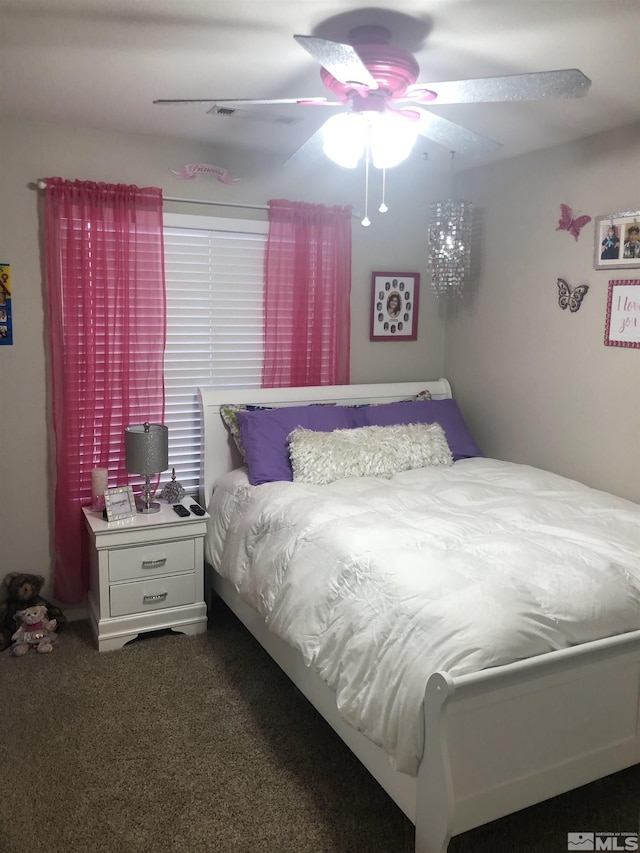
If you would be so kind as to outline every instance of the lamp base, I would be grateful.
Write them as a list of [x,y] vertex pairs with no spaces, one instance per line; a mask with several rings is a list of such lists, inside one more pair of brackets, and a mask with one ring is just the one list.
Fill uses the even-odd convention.
[[143,499],[137,499],[136,504],[137,512],[146,514],[155,513],[160,511],[161,507],[160,503],[153,501],[148,501],[148,502]]
[[149,475],[145,475],[145,486],[143,494],[136,498],[136,508],[139,513],[147,514],[159,512],[161,507],[159,503],[152,500],[152,492]]

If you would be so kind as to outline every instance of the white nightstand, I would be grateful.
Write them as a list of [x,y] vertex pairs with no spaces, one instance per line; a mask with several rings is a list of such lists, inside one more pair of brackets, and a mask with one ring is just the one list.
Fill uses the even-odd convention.
[[[100,652],[119,648],[140,633],[169,628],[188,634],[204,632],[207,626],[207,615],[203,592],[203,543],[208,515],[179,517],[170,504],[162,502],[160,511],[152,514],[139,513],[133,518],[108,523],[101,514],[84,506],[83,511],[89,533],[91,554],[91,573],[89,599],[90,618]],[[187,508],[196,501],[187,495],[181,502]]]

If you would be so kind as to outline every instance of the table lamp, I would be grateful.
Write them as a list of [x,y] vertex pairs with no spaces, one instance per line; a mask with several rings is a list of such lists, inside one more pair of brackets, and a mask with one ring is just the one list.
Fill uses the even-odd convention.
[[143,513],[154,513],[160,511],[160,504],[151,500],[151,490],[150,477],[168,469],[168,429],[165,425],[145,423],[138,425],[132,425],[125,428],[125,468],[130,473],[140,474],[145,477],[145,483],[144,496],[136,500],[137,511]]

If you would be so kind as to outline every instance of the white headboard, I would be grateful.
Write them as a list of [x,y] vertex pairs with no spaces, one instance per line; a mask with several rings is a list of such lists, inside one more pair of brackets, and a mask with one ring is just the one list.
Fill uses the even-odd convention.
[[315,402],[354,403],[384,403],[409,398],[424,390],[429,390],[433,400],[452,398],[451,388],[446,378],[436,380],[415,382],[268,389],[264,388],[231,388],[203,387],[199,388],[202,422],[202,438],[203,442],[201,464],[200,500],[203,506],[207,505],[215,484],[220,477],[241,464],[241,459],[220,415],[220,406],[232,403],[264,405],[275,407],[311,404]]

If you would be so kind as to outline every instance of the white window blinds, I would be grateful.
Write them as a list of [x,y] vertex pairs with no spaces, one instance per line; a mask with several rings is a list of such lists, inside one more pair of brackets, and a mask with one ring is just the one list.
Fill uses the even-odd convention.
[[200,475],[201,440],[198,386],[257,387],[261,386],[264,342],[263,320],[264,261],[268,223],[176,214],[164,214],[165,268],[167,300],[167,341],[165,354],[166,424],[169,429],[169,465],[176,468],[176,477],[191,494],[197,495]]

